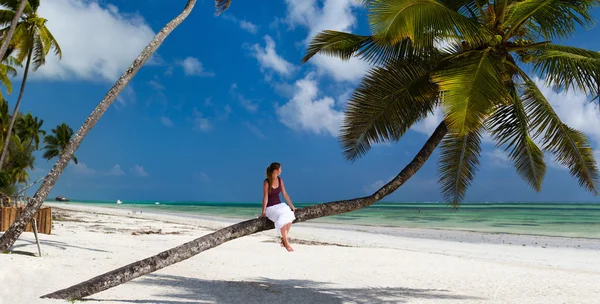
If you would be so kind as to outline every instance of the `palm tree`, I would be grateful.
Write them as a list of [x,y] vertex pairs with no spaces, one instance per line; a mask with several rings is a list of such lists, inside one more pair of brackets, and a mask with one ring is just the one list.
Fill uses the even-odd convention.
[[[73,130],[69,126],[63,123],[50,131],[54,134],[46,135],[43,140],[45,145],[44,148],[45,152],[43,155],[44,159],[50,160],[60,155],[67,147],[70,141],[73,134]],[[73,153],[71,157],[74,163],[78,165],[78,160]]]
[[28,141],[27,147],[33,145],[35,150],[39,149],[41,137],[45,135],[47,132],[41,129],[44,121],[37,118],[39,117],[34,117],[31,113],[27,113],[29,114],[24,115],[16,121],[17,136],[25,141]]
[[[52,48],[59,59],[63,56],[60,47],[55,39],[46,26],[47,20],[38,15],[37,11],[39,7],[40,0],[28,0],[24,7],[21,19],[16,26],[13,37],[10,42],[17,54],[16,61],[20,64],[26,61],[24,73],[18,98],[13,113],[17,113],[22,99],[30,67],[33,62],[33,72],[46,63],[46,57]],[[16,17],[18,9],[16,0],[0,0],[0,4],[7,8],[0,11],[0,23],[7,23]],[[7,145],[5,145],[0,156],[0,171],[7,152]],[[16,118],[13,114],[8,130],[8,136],[9,138]],[[5,28],[0,31],[0,36],[9,36],[8,32],[11,28]]]
[[[4,37],[2,37],[2,42],[0,48],[0,58],[4,58],[6,53],[9,49],[10,42],[13,36],[17,25],[22,15],[28,0],[21,0],[15,12],[11,22],[10,21],[10,26],[8,31],[6,32]],[[15,5],[7,5],[7,7],[16,7],[16,3]],[[6,24],[6,20],[4,20],[3,24]]]
[[[61,153],[55,164],[20,216],[0,238],[0,252],[6,252],[14,243],[25,229],[34,214],[38,211],[41,206],[59,177],[65,169],[73,154],[85,137],[115,100],[120,92],[124,89],[134,76],[144,64],[154,53],[173,30],[186,19],[193,9],[198,0],[188,0],[182,12],[162,28],[142,51],[129,67],[109,90],[102,100],[83,124],[66,147]],[[216,9],[217,15],[229,7],[231,0],[215,0]]]

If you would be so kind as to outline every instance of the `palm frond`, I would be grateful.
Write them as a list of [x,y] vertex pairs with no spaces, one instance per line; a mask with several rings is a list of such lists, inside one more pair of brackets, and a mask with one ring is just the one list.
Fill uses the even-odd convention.
[[577,25],[586,28],[594,25],[594,20],[590,10],[598,4],[598,0],[524,0],[522,1],[513,1],[504,20],[504,26],[510,29],[509,34],[518,32],[521,27],[525,26],[529,32],[536,33],[545,39],[568,38],[576,31]]
[[546,166],[543,153],[532,139],[529,133],[530,128],[529,123],[529,118],[519,97],[517,90],[513,87],[511,88],[512,104],[500,106],[488,120],[489,125],[488,128],[491,132],[493,139],[497,142],[497,146],[502,146],[506,145],[505,151],[510,150],[509,157],[512,161],[518,174],[536,191],[541,191],[542,184],[546,173]]
[[476,129],[465,135],[461,135],[455,132],[449,132],[443,140],[440,148],[441,152],[438,168],[439,181],[441,185],[442,195],[446,201],[451,202],[452,206],[456,208],[463,199],[469,186],[474,179],[477,168],[480,165],[479,160],[481,148],[481,129]]
[[305,63],[316,54],[322,54],[339,58],[343,60],[348,60],[352,57],[355,56],[372,64],[382,63],[393,58],[400,59],[417,54],[416,51],[412,46],[410,39],[405,39],[393,44],[383,42],[379,44],[373,36],[364,36],[336,31],[326,30],[314,36],[309,44],[305,55],[302,59],[302,63]]
[[231,3],[231,0],[215,0],[216,15],[219,15],[223,12],[228,9]]
[[435,0],[373,0],[369,6],[369,16],[371,31],[376,38],[393,44],[409,37],[416,48],[433,48],[435,39],[458,38],[474,45],[486,41],[489,34],[485,28],[480,26],[477,21],[471,19]]
[[349,100],[345,113],[340,139],[347,159],[354,160],[365,154],[370,148],[373,143],[393,141],[399,140],[412,125],[433,111],[438,102],[438,91],[436,85],[430,82],[431,68],[426,63],[406,60],[392,60],[385,66],[371,69],[364,78]]
[[573,47],[553,44],[548,44],[530,52],[533,59],[533,69],[541,78],[545,79],[546,83],[558,89],[568,90],[577,89],[589,94],[600,95],[600,52]]
[[491,53],[489,49],[481,51],[471,51],[456,57],[452,57],[449,66],[434,73],[433,80],[438,84],[443,97],[442,104],[446,116],[445,120],[448,126],[449,130],[461,136],[465,136],[480,128],[495,103],[508,103],[509,97],[501,77],[505,72],[502,67],[502,59]]
[[534,137],[542,135],[544,143],[543,150],[548,151],[555,155],[556,161],[569,169],[571,175],[578,179],[580,185],[597,196],[598,188],[599,175],[593,152],[593,151],[585,134],[568,126],[562,122],[550,104],[534,82],[525,77],[525,90],[522,98],[525,110],[528,113],[531,120],[531,126],[536,132]]

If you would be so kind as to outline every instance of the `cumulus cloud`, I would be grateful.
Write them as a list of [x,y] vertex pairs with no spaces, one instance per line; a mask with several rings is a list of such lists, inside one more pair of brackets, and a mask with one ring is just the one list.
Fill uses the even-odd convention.
[[255,34],[256,34],[258,30],[258,26],[248,21],[243,20],[239,22],[240,26],[240,27],[250,33]]
[[74,163],[71,165],[72,169],[73,172],[80,175],[84,175],[88,176],[95,175],[97,171],[89,167],[84,163],[83,162],[79,162],[76,166]]
[[173,126],[173,122],[167,117],[163,116],[159,118],[161,119],[160,120],[161,124],[167,127],[171,127]]
[[205,117],[203,113],[194,108],[193,111],[193,129],[197,131],[206,132],[211,130],[212,129],[212,125],[211,121],[207,118]]
[[125,173],[121,168],[119,164],[115,164],[107,173],[107,175],[116,176],[121,176],[125,175]]
[[[324,0],[322,6],[315,0],[286,0],[287,8],[287,16],[286,20],[291,27],[301,26],[308,30],[308,34],[303,42],[306,46],[313,37],[323,30],[332,30],[350,32],[357,26],[357,20],[353,12],[360,4],[354,0]],[[325,74],[329,75],[337,81],[348,81],[355,82],[361,79],[369,67],[369,64],[356,58],[352,58],[346,62],[339,59],[320,55],[316,55],[309,62],[317,67],[319,73]]]
[[310,73],[304,78],[296,81],[294,95],[288,102],[276,110],[280,121],[289,128],[296,130],[306,130],[318,134],[329,134],[337,137],[340,127],[343,117],[343,113],[335,108],[336,103],[334,98],[327,96],[319,98],[319,90],[316,82]]
[[144,167],[139,165],[135,165],[135,166],[131,168],[131,170],[132,174],[133,174],[140,177],[146,177],[150,175],[145,171]]
[[115,81],[156,34],[139,14],[121,13],[115,5],[104,5],[94,0],[54,0],[50,1],[42,1],[39,10],[39,14],[48,20],[47,26],[57,40],[63,52],[62,61],[50,53],[47,59],[47,63],[34,73],[32,73],[32,78],[49,78],[53,80],[83,79],[90,80],[104,80]]
[[283,76],[289,76],[296,68],[289,62],[279,55],[277,53],[275,49],[276,45],[272,38],[269,35],[264,36],[265,44],[265,48],[258,44],[254,44],[251,48],[252,54],[258,61],[263,72],[267,70],[272,70]]
[[178,66],[179,64],[183,69],[185,75],[188,76],[210,76],[210,77],[214,76],[214,73],[204,71],[204,69],[203,65],[197,58],[193,57],[187,57],[183,60],[178,62]]

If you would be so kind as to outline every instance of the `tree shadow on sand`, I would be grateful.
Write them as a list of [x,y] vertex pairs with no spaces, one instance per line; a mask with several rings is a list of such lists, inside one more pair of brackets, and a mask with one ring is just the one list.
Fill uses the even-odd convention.
[[159,299],[86,299],[97,301],[113,301],[121,303],[156,304],[211,303],[229,303],[233,304],[262,303],[379,303],[406,303],[413,299],[454,300],[483,300],[479,298],[453,294],[447,290],[425,289],[414,289],[397,287],[381,288],[339,288],[327,287],[331,284],[307,280],[279,280],[263,278],[252,281],[213,281],[177,276],[152,274],[132,282],[140,285],[170,287],[176,291],[170,293],[152,294]]
[[[53,247],[63,250],[67,250],[69,248],[74,248],[87,250],[97,252],[110,252],[105,250],[87,247],[83,247],[69,244],[64,242],[59,241],[45,240],[40,240],[40,245],[43,252],[44,246]],[[36,242],[31,240],[23,239],[19,239],[16,244],[11,247],[11,251],[14,253],[14,249],[20,248],[25,249],[30,249],[37,252]],[[23,251],[18,251],[21,252]]]

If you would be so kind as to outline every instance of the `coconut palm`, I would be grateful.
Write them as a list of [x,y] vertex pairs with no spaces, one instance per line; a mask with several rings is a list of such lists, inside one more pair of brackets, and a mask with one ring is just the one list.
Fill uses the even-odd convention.
[[[73,154],[85,137],[115,100],[120,92],[124,89],[134,76],[144,64],[154,53],[173,30],[186,19],[193,9],[198,0],[187,0],[184,8],[181,13],[163,27],[142,51],[129,67],[109,90],[105,96],[92,113],[86,120],[60,155],[55,164],[20,216],[0,238],[0,252],[5,252],[11,247],[25,229],[30,219],[39,209],[59,177],[65,169]],[[216,10],[217,15],[229,7],[231,0],[215,0]]]
[[[40,0],[29,0],[25,5],[20,21],[17,23],[13,36],[10,41],[10,44],[17,53],[16,60],[21,65],[25,60],[25,67],[19,95],[13,111],[13,113],[17,113],[22,99],[30,67],[35,71],[46,62],[46,58],[50,51],[54,50],[55,54],[60,58],[62,57],[62,52],[58,43],[46,26],[47,20],[38,15]],[[18,0],[0,0],[0,4],[6,8],[0,11],[0,23],[7,24],[12,21],[20,8]],[[0,171],[2,168],[2,164],[7,152],[6,144],[0,156]],[[0,36],[4,37],[9,36],[10,26],[0,30]],[[13,114],[8,130],[9,138],[16,118]]]
[[[45,150],[43,157],[48,160],[50,160],[60,155],[67,147],[70,141],[73,134],[73,130],[69,126],[63,123],[50,131],[53,133],[44,137],[43,141],[45,145],[43,149]],[[75,164],[78,164],[78,161],[74,154],[70,156]]]
[[441,145],[439,176],[444,198],[456,206],[462,200],[479,164],[481,136],[484,132],[490,132],[497,145],[506,149],[519,175],[536,191],[540,191],[546,170],[543,152],[553,153],[558,163],[567,167],[583,188],[598,195],[598,171],[589,141],[583,133],[564,124],[541,92],[533,78],[524,71],[530,69],[548,84],[563,90],[577,89],[589,94],[598,95],[600,75],[600,56],[599,52],[551,43],[553,39],[569,38],[578,26],[590,26],[592,22],[591,9],[599,3],[595,0],[553,1],[520,0],[456,1],[445,0],[399,1],[371,0],[365,2],[368,6],[372,36],[362,36],[336,31],[324,31],[315,36],[303,61],[307,61],[318,53],[345,59],[355,56],[365,59],[374,65],[349,100],[340,138],[347,158],[354,161],[367,152],[373,143],[397,141],[417,122],[429,115],[438,106],[443,109],[448,132]]
[[34,117],[31,113],[25,114],[27,115],[22,115],[16,122],[16,132],[17,136],[28,143],[27,146],[33,145],[35,150],[39,149],[40,140],[47,132],[41,129],[43,125],[43,120],[38,119],[38,117]]

